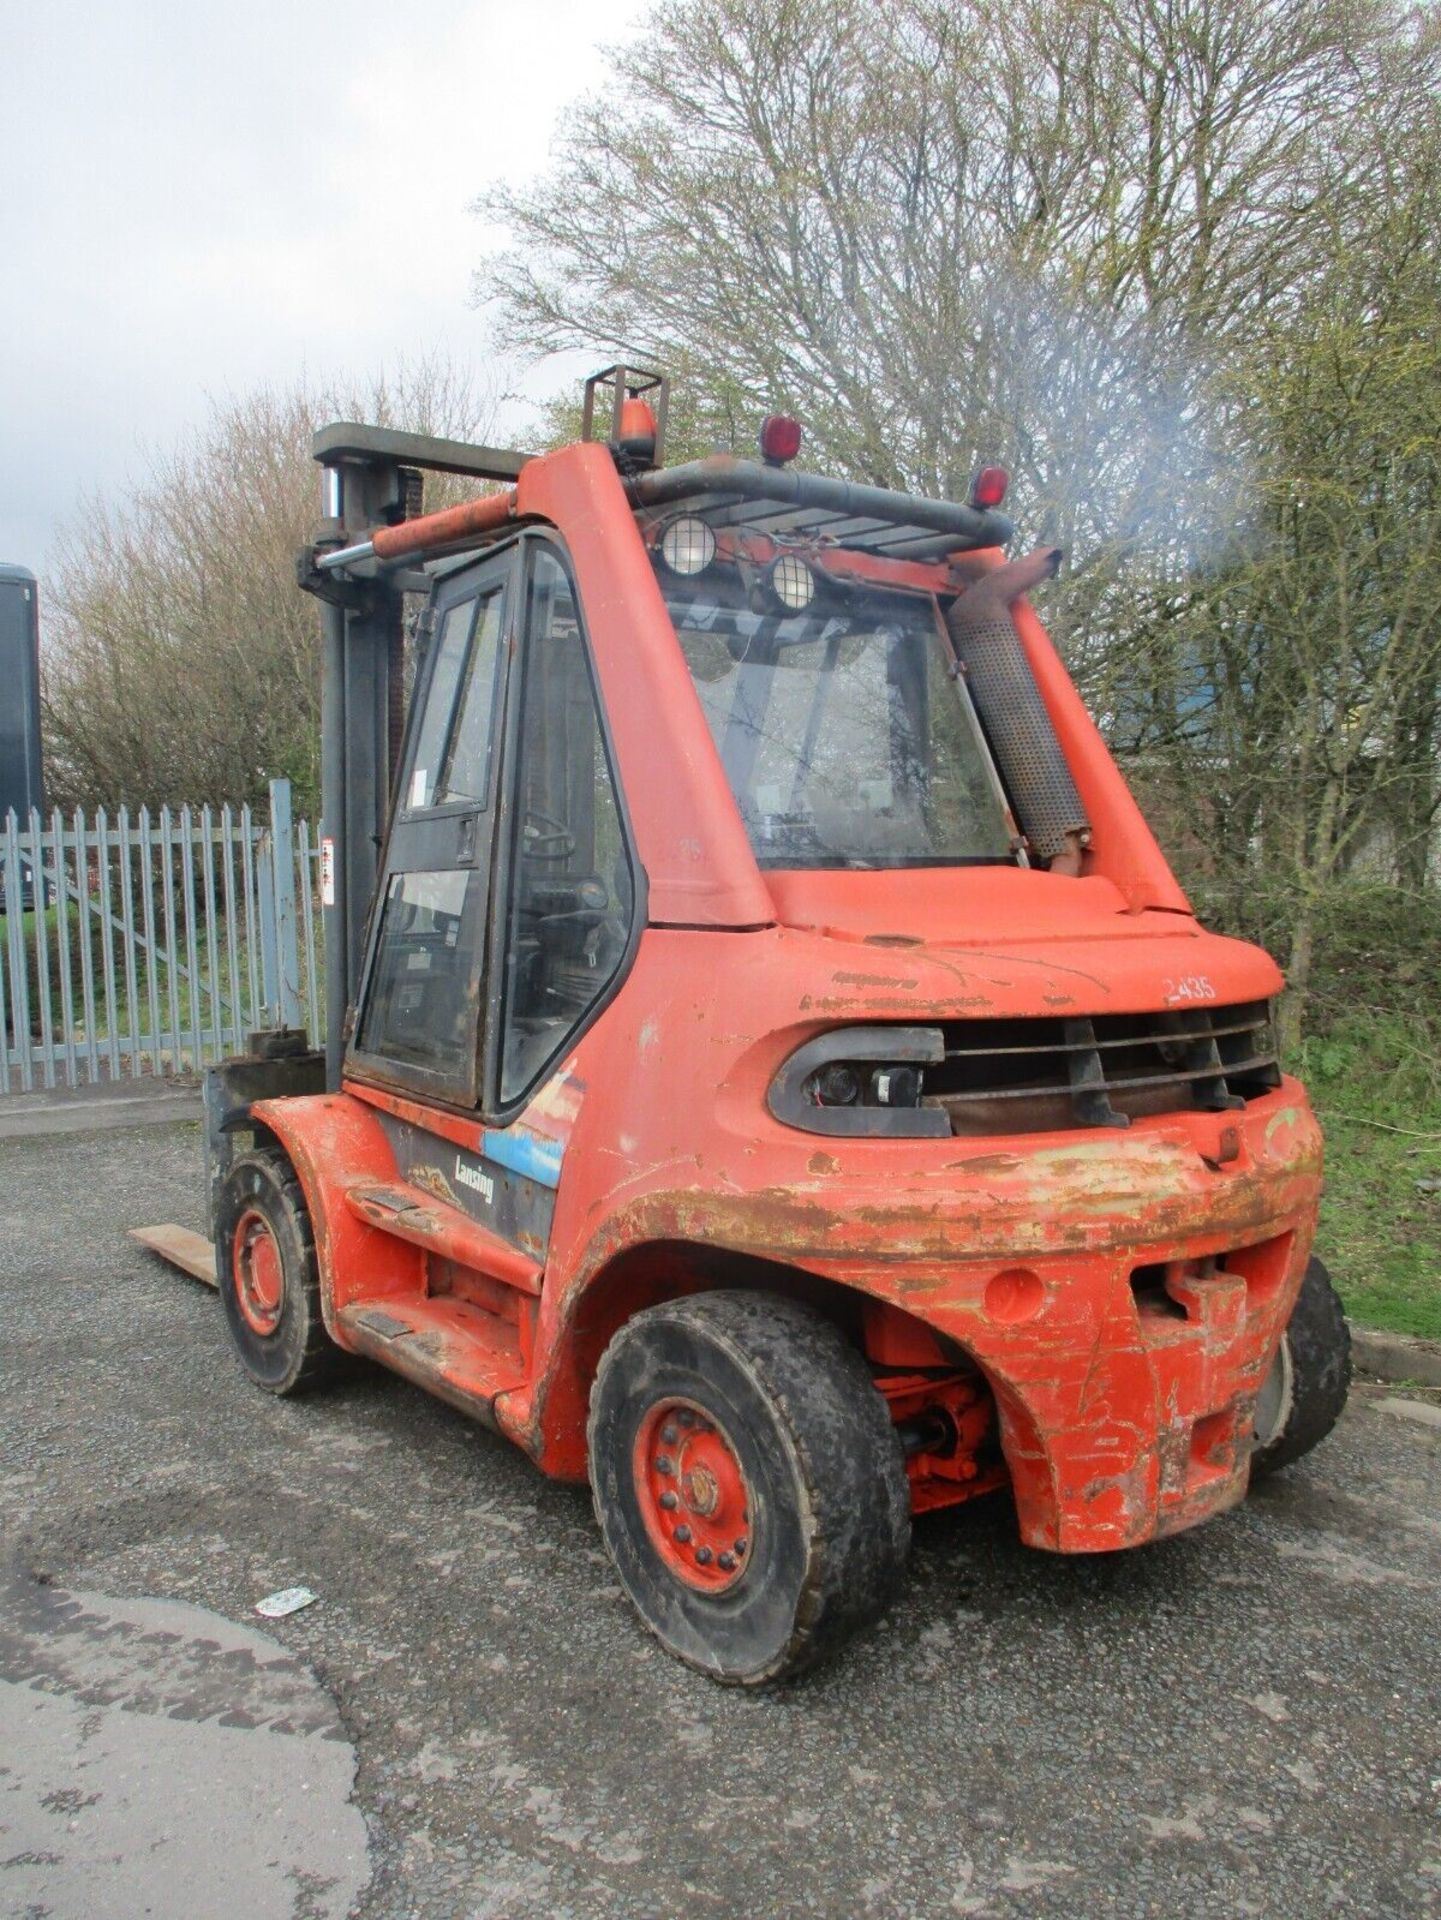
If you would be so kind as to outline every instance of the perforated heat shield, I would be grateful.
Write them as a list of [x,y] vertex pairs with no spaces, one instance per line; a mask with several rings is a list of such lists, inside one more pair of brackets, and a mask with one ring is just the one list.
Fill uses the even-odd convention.
[[1037,859],[1047,862],[1076,847],[1078,837],[1089,836],[1089,825],[1073,779],[1021,645],[1009,607],[1030,585],[1054,572],[1060,555],[1047,549],[993,571],[954,602],[947,621],[975,705],[1022,828]]

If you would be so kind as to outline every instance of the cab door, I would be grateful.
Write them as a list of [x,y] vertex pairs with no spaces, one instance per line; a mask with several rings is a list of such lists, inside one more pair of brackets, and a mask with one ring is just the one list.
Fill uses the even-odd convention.
[[431,641],[415,697],[347,1070],[360,1079],[379,1081],[450,1104],[474,1109],[480,1098],[481,1025],[504,701],[518,549],[513,547],[448,576],[435,590]]

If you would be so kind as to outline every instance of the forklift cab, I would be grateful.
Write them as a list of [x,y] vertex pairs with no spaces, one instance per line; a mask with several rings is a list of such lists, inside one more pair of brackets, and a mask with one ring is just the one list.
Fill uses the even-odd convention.
[[[1027,599],[1060,556],[1005,560],[1004,476],[986,469],[967,503],[934,501],[794,471],[796,423],[772,415],[756,462],[724,457],[664,467],[665,382],[614,367],[588,384],[583,442],[537,458],[346,425],[318,436],[328,512],[299,578],[325,605],[323,894],[329,1015],[324,1055],[282,1038],[211,1072],[206,1091],[217,1271],[229,1332],[252,1380],[276,1394],[314,1386],[366,1355],[512,1438],[549,1474],[590,1483],[605,1546],[645,1623],[676,1655],[722,1680],[753,1685],[799,1672],[879,1613],[901,1575],[913,1515],[1010,1486],[1024,1540],[1063,1553],[1128,1548],[1215,1516],[1330,1430],[1347,1392],[1345,1320],[1312,1246],[1321,1142],[1302,1089],[1279,1070],[1268,1017],[1281,977],[1264,952],[1202,930]],[[418,511],[421,467],[500,482],[503,490],[431,515]],[[406,598],[416,603],[413,695],[402,727]]]

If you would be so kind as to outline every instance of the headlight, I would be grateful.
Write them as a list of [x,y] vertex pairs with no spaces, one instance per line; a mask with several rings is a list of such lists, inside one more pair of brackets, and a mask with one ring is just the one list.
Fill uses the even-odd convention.
[[812,1133],[849,1136],[941,1138],[951,1136],[950,1118],[943,1110],[922,1105],[925,1066],[942,1063],[946,1053],[940,1029],[893,1026],[840,1028],[821,1035],[795,1051],[776,1074],[768,1093],[769,1111],[783,1124]]

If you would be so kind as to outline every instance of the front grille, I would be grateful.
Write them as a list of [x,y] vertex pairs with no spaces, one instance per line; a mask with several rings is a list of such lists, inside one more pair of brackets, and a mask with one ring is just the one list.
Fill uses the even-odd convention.
[[945,1109],[956,1134],[988,1134],[1089,1126],[1126,1126],[1133,1117],[1186,1110],[1221,1111],[1238,1108],[1281,1083],[1268,1003],[1260,1001],[1241,1005],[1193,1007],[1147,1014],[957,1021],[944,1024],[945,1060],[925,1070],[925,1103]]

